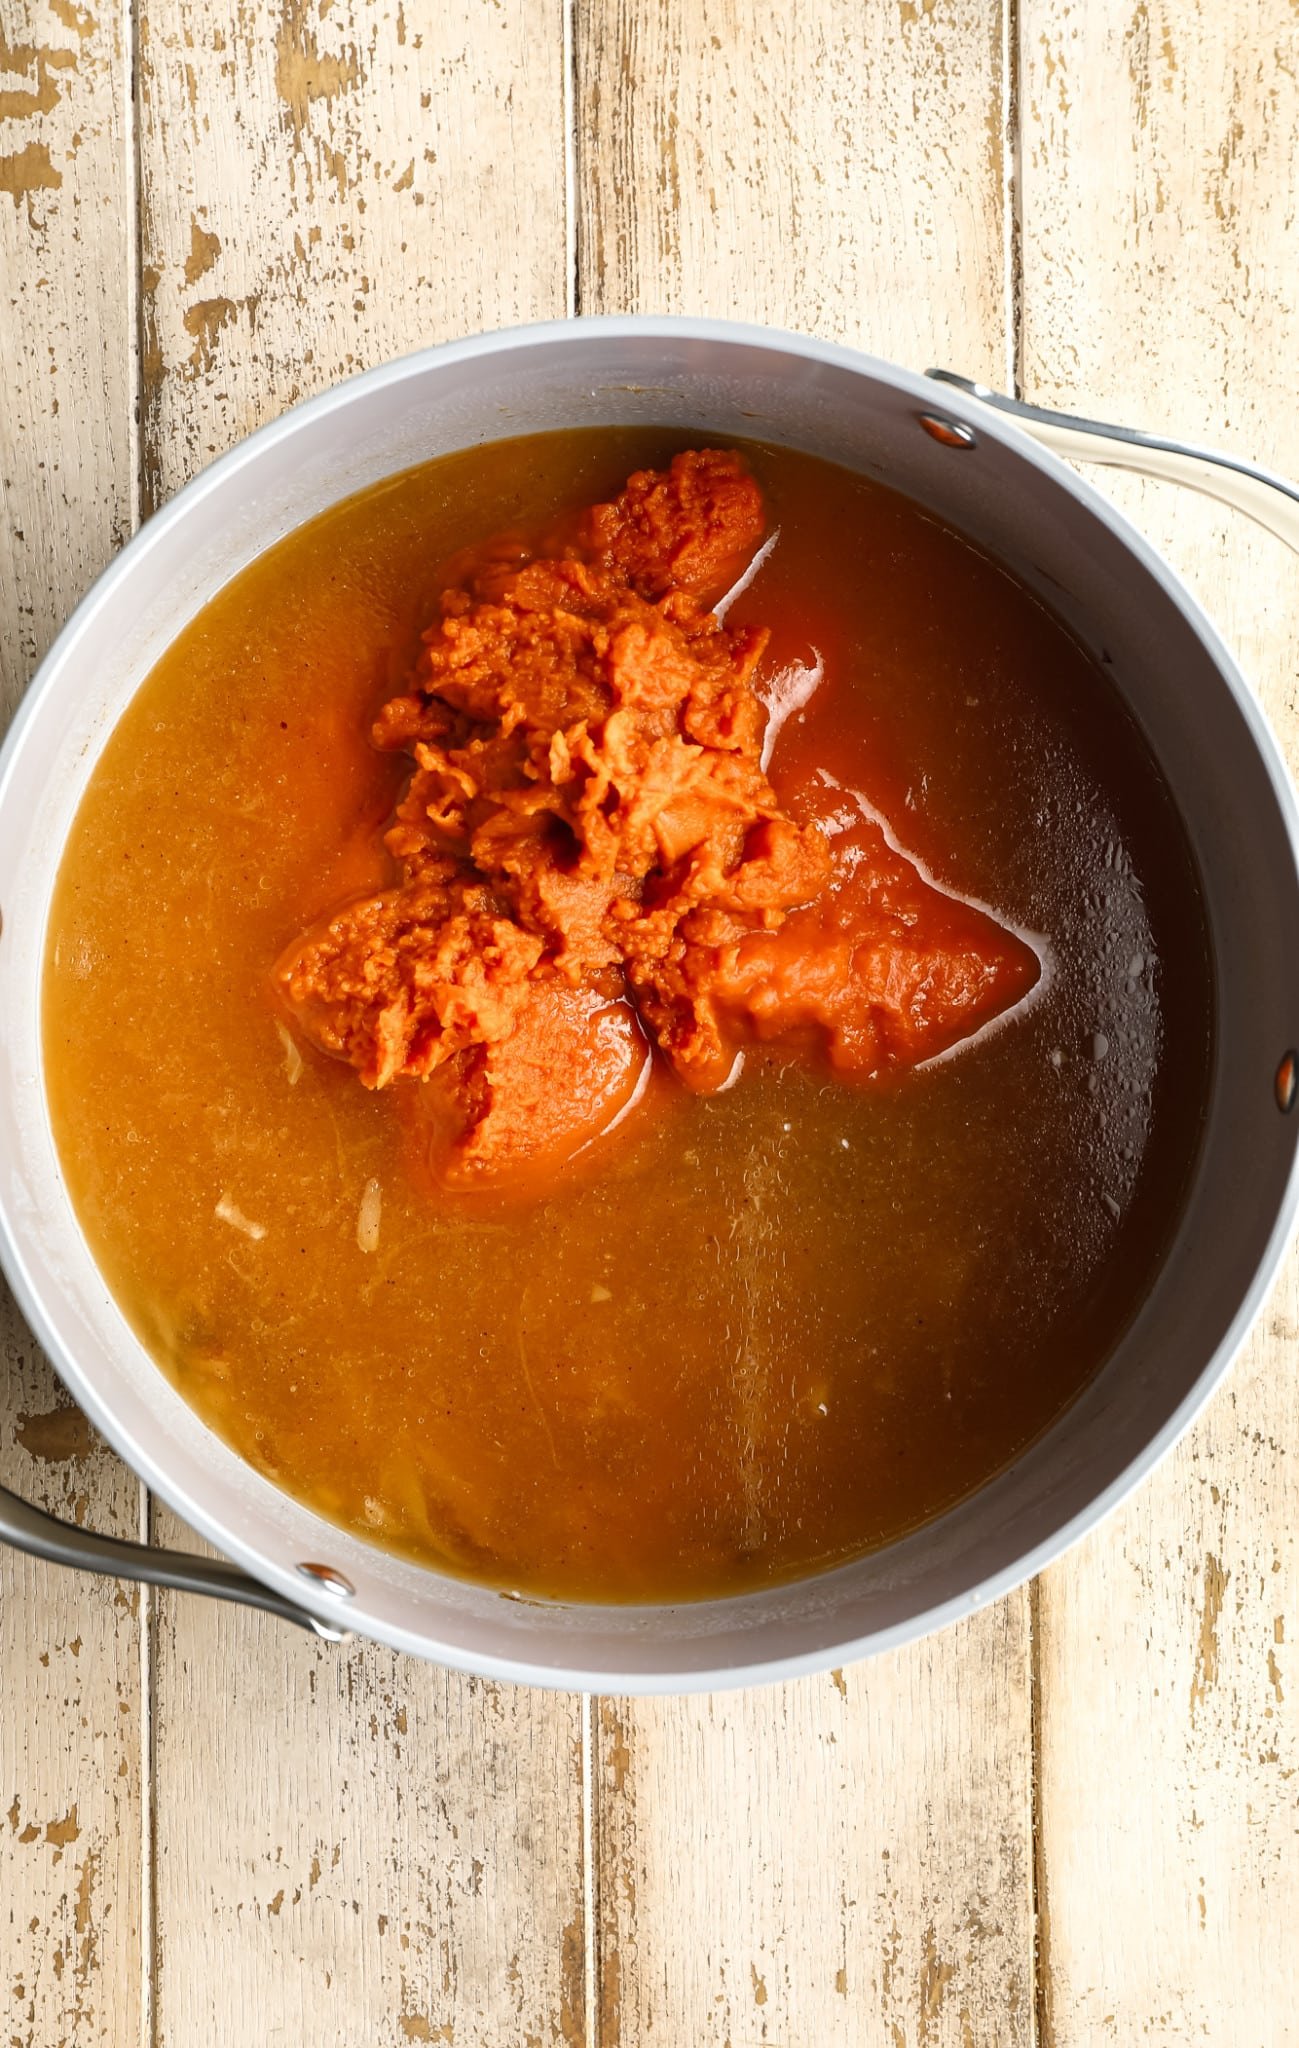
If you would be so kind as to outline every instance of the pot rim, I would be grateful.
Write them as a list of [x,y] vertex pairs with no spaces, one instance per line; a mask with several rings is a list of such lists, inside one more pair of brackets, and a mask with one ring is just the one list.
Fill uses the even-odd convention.
[[[580,343],[584,337],[689,340],[743,345],[866,376],[1005,445],[1111,532],[1162,590],[1198,638],[1238,708],[1269,781],[1299,869],[1299,804],[1270,722],[1213,624],[1172,567],[1117,506],[1003,415],[899,365],[850,346],[764,325],[690,316],[640,314],[585,316],[498,329],[416,350],[336,383],[256,429],[199,472],[140,527],[89,588],[40,662],[0,748],[0,810],[18,773],[27,735],[38,720],[56,673],[93,626],[102,605],[173,528],[189,519],[208,494],[264,452],[368,394],[434,369],[511,350]],[[20,1226],[0,1179],[0,1266],[30,1327],[76,1401],[139,1478],[224,1554],[331,1627],[347,1622],[359,1633],[466,1673],[556,1689],[652,1695],[725,1690],[797,1677],[900,1647],[1000,1599],[1060,1557],[1123,1501],[1177,1443],[1229,1371],[1276,1275],[1299,1207],[1299,1155],[1294,1155],[1270,1234],[1223,1338],[1172,1413],[1104,1488],[1030,1548],[977,1584],[887,1627],[824,1648],[704,1670],[617,1673],[561,1667],[511,1656],[478,1655],[367,1613],[363,1603],[340,1607],[289,1568],[267,1558],[171,1479],[167,1466],[141,1445],[81,1368],[48,1316],[23,1254]],[[658,1602],[641,1610],[669,1615],[681,1607]]]

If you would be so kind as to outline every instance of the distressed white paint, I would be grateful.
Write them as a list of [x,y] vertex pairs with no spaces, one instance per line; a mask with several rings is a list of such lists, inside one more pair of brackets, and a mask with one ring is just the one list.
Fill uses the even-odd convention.
[[[1183,1450],[1116,1522],[1040,1585],[926,1646],[834,1677],[715,1701],[579,1704],[452,1680],[366,1647],[329,1651],[271,1622],[183,1599],[160,1600],[148,1660],[130,1595],[0,1557],[0,2040],[31,2048],[148,2042],[244,2048],[250,2037],[346,2043],[826,2044],[1209,2043],[1256,2048],[1292,2039],[1299,1890],[1299,1770],[1289,1658],[1296,1614],[1299,1282],[1292,1267],[1244,1366]],[[770,319],[996,379],[1017,352],[1030,394],[1238,446],[1294,471],[1296,16],[1282,0],[1236,17],[1204,0],[1022,1],[1016,20],[949,0],[813,0],[784,11],[746,0],[449,0],[434,10],[416,0],[138,0],[134,23],[63,0],[0,0],[0,302],[7,401],[0,409],[0,684],[11,705],[59,620],[132,521],[135,493],[135,223],[127,48],[139,47],[142,477],[151,504],[257,421],[342,374],[432,338],[564,310],[679,309]],[[1299,585],[1290,558],[1203,505],[1116,484],[1236,639],[1284,736],[1295,747]],[[14,1320],[3,1323],[0,1474],[57,1508],[127,1532],[137,1516],[135,1482],[88,1437]],[[1018,61],[1021,184],[1005,141],[1015,82]],[[1038,1729],[1035,1885],[1030,1782]]]

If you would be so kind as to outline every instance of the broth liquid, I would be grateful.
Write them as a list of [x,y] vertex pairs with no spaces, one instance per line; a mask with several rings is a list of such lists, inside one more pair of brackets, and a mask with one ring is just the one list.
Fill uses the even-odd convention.
[[[1101,673],[1025,588],[895,493],[810,457],[756,445],[746,449],[781,539],[729,617],[773,626],[767,667],[822,657],[828,682],[789,733],[884,813],[898,842],[946,885],[1049,940],[1049,985],[1005,1028],[943,1062],[862,1088],[775,1053],[750,1052],[739,1086],[703,1100],[656,1075],[649,1105],[532,1206],[434,1199],[412,1179],[395,1102],[284,1033],[269,994],[269,968],[307,922],[390,876],[379,838],[409,765],[370,749],[368,719],[406,675],[448,557],[465,542],[615,493],[632,468],[665,462],[687,439],[655,430],[537,436],[446,457],[366,492],[285,539],[221,591],[167,651],[113,733],[77,816],[56,888],[44,982],[46,1082],[61,1161],[79,1218],[108,1284],[147,1348],[212,1427],[275,1482],[342,1523],[439,1566],[540,1595],[621,1600],[700,1598],[822,1568],[897,1537],[981,1485],[1056,1418],[1103,1359],[1143,1297],[1176,1218],[1197,1145],[1210,1056],[1211,976],[1196,880],[1177,815],[1142,739]],[[378,1241],[362,1252],[357,1217],[378,1187]]]

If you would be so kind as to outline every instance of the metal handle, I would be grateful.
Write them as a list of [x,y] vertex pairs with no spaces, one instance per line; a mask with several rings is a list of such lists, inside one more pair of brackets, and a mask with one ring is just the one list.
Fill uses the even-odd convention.
[[1125,469],[1187,487],[1245,514],[1299,553],[1299,489],[1278,474],[1231,455],[1028,404],[951,371],[932,368],[925,373],[931,379],[956,388],[1000,412],[1012,415],[1034,440],[1064,457]]
[[144,1544],[108,1537],[63,1521],[37,1508],[0,1486],[0,1541],[44,1560],[69,1567],[241,1603],[286,1619],[330,1642],[345,1641],[349,1632],[329,1625],[262,1583],[218,1559],[154,1549]]

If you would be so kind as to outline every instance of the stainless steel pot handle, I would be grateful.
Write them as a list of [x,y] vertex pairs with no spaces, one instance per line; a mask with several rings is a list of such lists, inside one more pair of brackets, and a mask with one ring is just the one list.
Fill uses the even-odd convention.
[[1299,489],[1278,474],[1231,455],[1028,404],[948,370],[932,368],[924,373],[931,379],[953,387],[1002,413],[1010,414],[1035,441],[1064,457],[1120,468],[1187,487],[1245,514],[1299,553]]
[[255,1579],[219,1559],[155,1549],[144,1544],[108,1537],[63,1521],[38,1509],[0,1486],[0,1541],[44,1560],[69,1567],[237,1602],[289,1620],[330,1642],[347,1640],[347,1630],[333,1627]]

